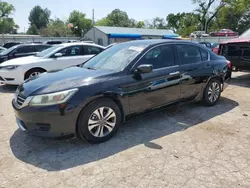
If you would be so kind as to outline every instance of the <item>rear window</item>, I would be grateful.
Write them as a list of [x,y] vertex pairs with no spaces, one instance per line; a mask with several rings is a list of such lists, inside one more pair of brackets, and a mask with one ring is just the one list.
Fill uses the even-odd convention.
[[248,43],[240,43],[236,44],[232,44],[220,45],[220,50],[219,54],[227,57],[236,57],[245,56],[249,56],[250,50],[250,44]]

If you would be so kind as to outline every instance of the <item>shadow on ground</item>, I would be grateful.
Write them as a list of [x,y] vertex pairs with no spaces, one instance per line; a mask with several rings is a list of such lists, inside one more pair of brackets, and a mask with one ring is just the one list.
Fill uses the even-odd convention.
[[133,119],[122,125],[115,137],[108,141],[97,145],[93,145],[77,139],[61,140],[51,140],[28,136],[24,133],[18,130],[13,134],[10,140],[10,146],[15,157],[24,162],[49,171],[58,171],[86,164],[106,158],[140,144],[144,144],[144,146],[154,149],[161,149],[164,147],[153,143],[153,140],[170,135],[171,134],[179,131],[183,131],[188,128],[191,127],[227,112],[238,106],[238,103],[226,98],[221,98],[221,101],[215,107],[207,107],[197,104],[190,104],[166,109],[149,114]]
[[237,76],[232,77],[231,82],[231,83],[229,84],[238,86],[242,87],[246,87],[249,88],[250,86],[250,74],[249,72],[245,72],[245,74]]
[[8,85],[1,85],[0,83],[0,93],[15,93],[16,90],[18,86]]

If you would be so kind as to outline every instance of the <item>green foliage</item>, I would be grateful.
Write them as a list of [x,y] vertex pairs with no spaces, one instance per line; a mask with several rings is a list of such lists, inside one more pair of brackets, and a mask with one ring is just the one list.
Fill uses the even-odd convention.
[[74,11],[70,13],[70,15],[68,19],[68,23],[72,23],[73,25],[73,27],[71,29],[73,33],[77,36],[82,36],[82,34],[85,34],[93,25],[91,20],[85,17],[87,16],[83,13],[75,10]]
[[17,33],[18,25],[16,25],[13,19],[14,18],[9,17],[15,10],[15,9],[13,5],[8,3],[1,0],[0,1],[0,33]]
[[30,26],[27,31],[26,33],[30,35],[39,35],[39,31],[37,27],[35,27],[37,26],[33,24],[31,25]]
[[35,6],[31,11],[29,16],[30,26],[27,32],[29,34],[39,34],[39,30],[40,30],[47,27],[48,23],[49,24],[51,12],[46,8],[44,9],[39,6]]
[[198,30],[200,26],[199,19],[199,15],[194,13],[178,13],[176,14],[169,14],[166,19],[167,23],[167,26],[175,32],[181,35],[182,36],[189,36],[191,32]]
[[144,21],[140,21],[136,23],[136,28],[145,28],[145,24]]
[[72,35],[72,31],[68,28],[66,23],[59,19],[54,19],[56,20],[51,20],[48,26],[40,31],[40,34],[43,36],[49,37],[50,36],[56,37],[60,37],[71,36]]

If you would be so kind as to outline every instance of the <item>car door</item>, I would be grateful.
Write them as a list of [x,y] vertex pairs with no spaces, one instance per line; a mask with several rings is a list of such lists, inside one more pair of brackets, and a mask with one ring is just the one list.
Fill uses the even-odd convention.
[[209,55],[208,51],[202,48],[195,45],[189,44],[176,44],[176,49],[178,54],[178,58],[180,63],[180,68],[181,80],[180,84],[181,88],[181,99],[192,99],[196,97],[200,92],[202,87],[205,83],[205,80],[210,76],[209,73],[211,73],[211,69],[212,69],[209,59]]
[[34,45],[29,45],[31,46],[20,46],[20,47],[16,49],[11,53],[13,55],[10,57],[14,58],[17,58],[22,57],[34,55],[36,53],[36,49],[35,49]]
[[123,88],[129,93],[129,99],[130,113],[137,113],[142,112],[146,110],[162,106],[179,100],[180,96],[180,87],[179,83],[180,81],[179,66],[177,63],[175,56],[174,49],[172,44],[168,44],[155,47],[147,52],[136,64],[134,67],[134,71],[139,65],[147,64],[151,64],[153,66],[153,70],[151,73],[141,74],[139,76],[131,75],[128,78],[128,80],[132,81]]
[[[81,45],[76,45],[72,46],[66,47],[60,50],[51,56],[52,60],[52,69],[61,69],[81,64],[84,60],[83,50],[83,46]],[[63,56],[59,57],[56,57],[55,54],[58,54],[59,53]]]

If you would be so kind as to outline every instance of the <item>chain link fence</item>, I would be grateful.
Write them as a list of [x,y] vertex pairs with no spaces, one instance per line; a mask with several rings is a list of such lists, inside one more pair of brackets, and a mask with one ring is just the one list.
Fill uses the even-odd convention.
[[37,42],[54,41],[52,40],[61,41],[66,41],[64,42],[71,40],[78,40],[81,38],[75,37],[44,37],[37,35],[0,35],[0,45],[2,45],[8,42],[23,42],[21,43],[30,42]]

